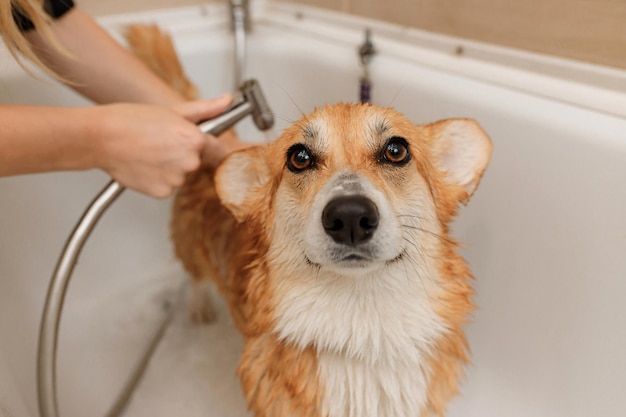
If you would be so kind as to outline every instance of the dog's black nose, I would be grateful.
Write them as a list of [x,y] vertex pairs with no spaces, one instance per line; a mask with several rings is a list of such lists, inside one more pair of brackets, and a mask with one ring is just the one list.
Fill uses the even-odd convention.
[[325,230],[328,235],[333,238],[336,242],[352,246],[356,246],[369,240],[378,226],[379,218],[377,207],[371,200],[363,196],[348,196],[344,197],[339,197],[330,201],[324,209],[322,215],[322,223]]

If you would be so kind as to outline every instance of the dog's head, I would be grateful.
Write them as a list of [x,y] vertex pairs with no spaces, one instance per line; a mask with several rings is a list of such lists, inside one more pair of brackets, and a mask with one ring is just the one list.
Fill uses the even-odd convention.
[[304,264],[343,275],[362,275],[399,261],[408,253],[419,252],[425,241],[445,238],[448,223],[459,202],[466,202],[475,190],[488,162],[492,143],[475,121],[467,119],[453,119],[417,127],[395,111],[374,106],[339,104],[318,109],[290,127],[273,144],[233,154],[219,168],[216,178],[218,192],[222,201],[240,222],[254,217],[265,224],[265,229],[280,261],[294,266]]
[[[455,244],[447,237],[448,225],[460,202],[466,202],[476,188],[490,156],[491,142],[475,121],[464,119],[447,120],[417,127],[396,112],[374,106],[341,104],[320,109],[291,126],[274,143],[236,153],[226,159],[216,173],[216,187],[222,202],[242,225],[236,230],[243,245],[241,259],[234,262],[236,280],[245,284],[246,333],[264,335],[258,339],[262,344],[270,333],[302,352],[310,347],[316,350],[314,371],[319,377],[323,398],[318,405],[325,415],[377,415],[423,415],[426,408],[441,416],[447,400],[455,393],[462,363],[467,359],[466,344],[461,326],[472,310],[470,274],[463,260],[455,252]],[[294,369],[308,369],[299,361]]]

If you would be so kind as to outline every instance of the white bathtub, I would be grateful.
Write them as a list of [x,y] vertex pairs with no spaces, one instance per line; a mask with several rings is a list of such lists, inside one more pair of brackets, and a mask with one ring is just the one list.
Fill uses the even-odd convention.
[[[378,53],[372,64],[373,102],[393,106],[418,123],[450,117],[475,117],[494,140],[494,157],[476,194],[454,226],[454,235],[468,245],[464,252],[475,274],[478,310],[467,330],[474,357],[460,395],[450,406],[449,417],[577,417],[626,415],[626,232],[626,73],[505,50],[295,6],[255,2],[255,30],[249,41],[248,75],[258,78],[278,119],[278,131],[301,114],[325,103],[357,100],[360,69],[356,53],[366,26],[372,27]],[[86,246],[68,293],[62,325],[59,364],[59,386],[62,417],[104,414],[163,315],[163,301],[175,299],[185,275],[173,258],[167,236],[169,203],[126,192],[104,217]],[[38,324],[50,274],[67,235],[88,203],[108,179],[99,171],[0,178],[0,416],[36,416],[35,364]],[[126,416],[247,416],[235,372],[241,340],[223,309],[217,324],[198,328],[187,323],[182,306],[160,345]],[[125,21],[156,21],[173,33],[187,70],[207,97],[229,90],[232,83],[232,44],[223,7],[212,6],[141,15],[111,17],[102,20],[114,33]],[[81,106],[87,102],[50,81],[37,81],[21,74],[3,53],[0,70],[0,101]],[[266,140],[248,121],[238,126],[241,137],[253,141]],[[462,44],[463,54],[452,53]]]

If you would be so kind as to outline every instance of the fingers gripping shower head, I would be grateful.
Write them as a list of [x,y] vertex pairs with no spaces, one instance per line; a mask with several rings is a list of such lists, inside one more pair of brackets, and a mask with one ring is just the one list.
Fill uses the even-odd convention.
[[258,129],[263,131],[271,128],[274,123],[274,117],[262,91],[257,81],[253,79],[244,82],[240,87],[239,94],[235,97],[231,106],[219,116],[210,120],[200,123],[199,127],[202,132],[214,135],[219,135],[249,114],[251,114],[254,122]]

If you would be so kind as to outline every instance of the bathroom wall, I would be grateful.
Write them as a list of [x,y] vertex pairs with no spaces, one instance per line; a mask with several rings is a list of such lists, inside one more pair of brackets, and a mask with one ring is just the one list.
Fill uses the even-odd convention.
[[[133,12],[153,9],[179,7],[192,5],[203,4],[212,1],[210,0],[123,0],[73,0],[83,9],[95,16],[128,12]],[[219,0],[213,0],[215,3]],[[228,0],[221,0],[225,2]]]
[[626,0],[528,0],[524,1],[506,0],[344,0],[340,2],[329,0],[297,0],[298,3],[328,8],[418,28],[490,43],[626,69]]
[[[524,1],[506,0],[290,0],[298,3],[325,8],[388,21],[431,31],[537,52],[626,69],[626,0],[528,0]],[[82,7],[96,15],[204,3],[208,0],[77,0]]]

